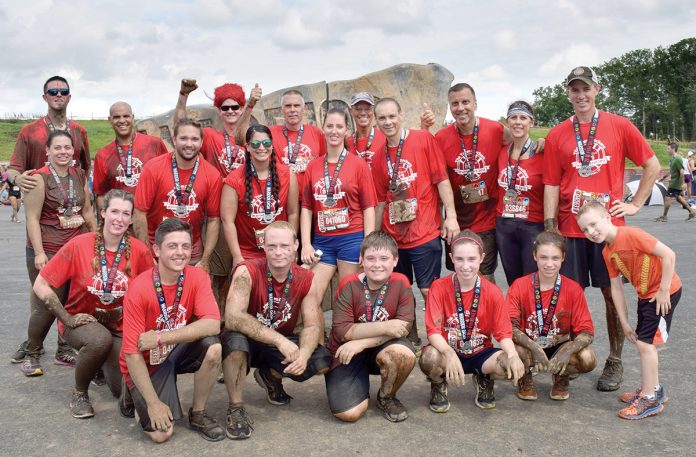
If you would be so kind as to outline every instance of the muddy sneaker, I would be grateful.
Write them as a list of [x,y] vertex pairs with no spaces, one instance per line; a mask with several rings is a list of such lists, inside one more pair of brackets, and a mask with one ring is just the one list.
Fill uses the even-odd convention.
[[91,379],[91,384],[95,385],[96,386],[102,386],[106,384],[105,376],[103,370],[100,368],[95,374],[92,380]]
[[494,380],[487,375],[480,375],[474,372],[473,378],[476,389],[476,394],[475,403],[479,408],[486,409],[491,409],[495,408],[495,398],[493,390],[494,386]]
[[[18,364],[23,362],[27,354],[26,347],[29,342],[25,341],[20,344],[20,345],[16,352],[12,356],[10,360],[12,364]],[[40,347],[39,354],[41,355],[45,353],[44,347]]]
[[518,398],[523,400],[532,401],[537,400],[537,391],[534,383],[532,374],[530,372],[526,372],[524,376],[519,379],[518,384],[518,390],[517,394]]
[[376,405],[384,414],[385,418],[391,422],[400,422],[406,420],[408,417],[408,412],[402,403],[394,396],[381,397],[379,390],[378,392]]
[[40,352],[29,352],[25,357],[20,368],[23,374],[28,377],[35,377],[43,375],[43,371],[42,367],[40,363]]
[[550,398],[553,400],[561,401],[565,400],[569,398],[569,375],[553,375],[553,384],[552,388],[550,392]]
[[70,404],[70,409],[72,416],[79,419],[83,419],[90,418],[94,416],[94,411],[90,401],[89,396],[87,392],[73,391],[72,398]]
[[255,422],[250,418],[243,405],[235,406],[229,405],[227,412],[227,417],[226,434],[228,438],[235,440],[249,438],[253,429],[252,424]]
[[211,417],[207,414],[206,410],[198,411],[194,411],[190,407],[188,415],[190,428],[200,433],[203,438],[209,441],[219,441],[225,438],[225,432],[219,424]]
[[686,220],[687,221],[695,220],[696,218],[696,211],[692,210],[689,213],[689,215]]
[[289,404],[293,397],[289,396],[284,390],[282,384],[282,380],[275,380],[266,369],[256,369],[254,373],[254,377],[256,381],[267,393],[267,399],[269,403],[278,406]]
[[656,222],[668,222],[668,218],[665,216],[660,216],[656,218],[653,220]]
[[658,414],[664,409],[664,405],[655,399],[651,399],[647,397],[638,397],[633,403],[619,411],[618,416],[624,419],[633,420],[643,419],[643,418]]
[[[642,387],[639,387],[632,391],[625,392],[619,396],[619,401],[630,405],[637,399],[641,396],[642,391]],[[655,392],[656,400],[661,403],[666,403],[670,400],[665,394],[664,389],[661,384]]]
[[70,346],[66,344],[60,344],[60,342],[56,351],[54,362],[57,365],[73,367],[76,365],[77,358],[77,354],[75,350]]
[[440,383],[436,384],[431,382],[431,386],[430,401],[429,406],[432,411],[436,413],[446,413],[450,408],[450,403],[447,397],[448,393],[446,380]]
[[623,368],[621,359],[609,357],[606,361],[602,374],[598,380],[596,388],[600,391],[614,391],[618,389],[621,383],[623,374]]

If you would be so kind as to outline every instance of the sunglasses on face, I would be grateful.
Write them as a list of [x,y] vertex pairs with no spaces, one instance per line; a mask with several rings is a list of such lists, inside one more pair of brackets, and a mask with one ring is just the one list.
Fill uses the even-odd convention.
[[62,89],[48,89],[45,94],[56,97],[59,93],[62,96],[66,96],[70,94],[70,90],[66,88]]
[[255,149],[257,149],[262,145],[264,146],[263,147],[269,149],[272,145],[272,141],[268,139],[266,140],[253,140],[249,142],[249,146],[250,146]]
[[231,110],[233,111],[237,111],[242,107],[239,105],[222,105],[221,107],[220,105],[220,110],[224,112]]

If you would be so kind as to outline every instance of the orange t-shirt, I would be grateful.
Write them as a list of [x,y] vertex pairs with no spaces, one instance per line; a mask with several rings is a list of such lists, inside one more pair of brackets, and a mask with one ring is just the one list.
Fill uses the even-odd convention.
[[[635,288],[640,299],[649,299],[654,297],[659,288],[662,272],[662,259],[652,253],[658,241],[657,239],[638,227],[618,227],[615,239],[611,244],[607,243],[602,252],[610,278],[615,278],[621,273],[628,279]],[[675,272],[671,280],[669,291],[670,295],[676,292],[682,285],[680,278]]]

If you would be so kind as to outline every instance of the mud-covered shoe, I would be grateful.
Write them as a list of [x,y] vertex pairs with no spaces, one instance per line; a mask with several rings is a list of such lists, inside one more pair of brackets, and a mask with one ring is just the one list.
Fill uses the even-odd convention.
[[[642,395],[642,386],[632,391],[628,391],[623,393],[619,396],[619,401],[630,405],[638,398]],[[662,403],[666,403],[670,400],[665,394],[664,388],[661,384],[655,392],[656,400]]]
[[550,392],[550,398],[553,400],[561,401],[569,399],[569,375],[553,375],[553,384],[552,388]]
[[480,375],[474,372],[473,377],[476,390],[475,405],[482,409],[491,409],[495,408],[494,384],[494,380],[488,375]]
[[98,369],[90,383],[95,386],[102,386],[106,384],[106,381],[104,373],[102,369]]
[[602,374],[598,380],[596,388],[600,391],[614,391],[618,389],[622,381],[623,373],[623,367],[621,359],[610,357],[606,361]]
[[664,405],[656,399],[652,399],[647,397],[641,396],[628,406],[622,409],[618,412],[618,416],[624,419],[633,420],[643,419],[643,418],[658,414],[663,411]]
[[194,411],[190,407],[188,415],[190,428],[200,433],[203,438],[209,441],[219,441],[225,438],[225,432],[221,426],[210,416],[207,414],[206,410],[198,411]]
[[689,210],[689,215],[686,220],[687,221],[689,221],[696,220],[696,211],[692,210],[690,212]]
[[[23,341],[19,346],[19,347],[11,357],[10,362],[14,364],[18,364],[23,362],[27,354],[26,348],[29,341]],[[45,353],[44,347],[40,347],[39,354],[41,355]]]
[[90,418],[94,416],[94,411],[89,397],[88,392],[74,391],[72,397],[70,404],[70,410],[73,417],[80,419],[85,419]]
[[249,438],[253,429],[253,420],[250,418],[243,405],[235,406],[230,405],[227,411],[226,436],[231,439],[236,440]]
[[55,355],[54,363],[57,365],[73,367],[76,365],[77,359],[77,354],[75,350],[70,346],[66,344],[62,344],[59,342]]
[[523,377],[520,378],[518,382],[518,390],[517,394],[518,398],[523,400],[532,401],[537,400],[538,396],[531,372],[526,372]]
[[390,396],[382,397],[378,390],[376,405],[384,414],[385,418],[391,422],[400,422],[406,420],[408,417],[408,412],[402,403],[394,396]]
[[450,408],[450,403],[447,396],[448,394],[447,386],[447,382],[443,380],[441,383],[431,383],[431,389],[429,407],[433,412],[438,413],[446,413]]
[[668,222],[668,218],[665,216],[660,216],[656,218],[653,220],[656,222]]
[[23,374],[28,377],[35,377],[43,375],[43,371],[42,367],[40,363],[40,354],[37,350],[37,352],[28,352],[23,361],[20,367]]
[[254,373],[254,377],[256,381],[267,393],[267,399],[269,403],[277,406],[288,405],[293,397],[292,397],[285,392],[282,384],[282,380],[277,380],[273,378],[267,369],[256,369]]

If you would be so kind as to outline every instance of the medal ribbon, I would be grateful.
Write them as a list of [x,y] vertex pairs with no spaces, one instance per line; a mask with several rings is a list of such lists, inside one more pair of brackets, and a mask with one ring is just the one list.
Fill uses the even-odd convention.
[[470,313],[468,321],[465,317],[463,302],[460,284],[457,275],[453,274],[454,289],[458,318],[462,339],[465,342],[469,340],[471,336],[477,315],[481,292],[481,280],[479,276],[477,276],[474,288],[473,300],[470,309]]
[[[265,184],[264,205],[264,212],[266,220],[270,220],[271,211],[272,191],[272,182],[270,174],[266,180]],[[259,184],[261,186],[260,180],[254,165],[253,162],[250,161],[251,168],[253,173],[253,176]],[[251,208],[248,210],[251,211]]]
[[[56,131],[57,130],[48,116],[44,116],[44,122],[47,127],[51,133]],[[66,126],[65,131],[69,133],[70,133],[70,120],[66,118]]]
[[75,195],[74,186],[73,181],[70,176],[70,169],[68,169],[68,174],[67,178],[70,190],[66,191],[65,187],[52,164],[49,162],[48,167],[54,180],[60,190],[64,200],[63,204],[66,208],[70,208],[74,205]]
[[[171,330],[170,318],[166,302],[158,268],[156,266],[152,271],[152,277],[155,290],[159,304],[162,317],[164,321],[165,325],[168,330]],[[178,315],[179,304],[183,293],[184,274],[182,270],[179,276],[177,282],[176,296],[172,308],[172,313],[175,319]]]
[[379,291],[378,295],[373,308],[373,306],[367,282],[367,277],[365,276],[362,281],[363,288],[365,299],[366,318],[368,322],[374,322],[377,316],[380,309],[383,305],[384,299],[386,295],[389,285],[389,281],[385,282],[381,287]]
[[[365,151],[359,151],[364,153],[364,152],[368,151],[372,144],[374,139],[375,134],[375,130],[373,126],[371,128],[366,146]],[[357,132],[352,139],[353,143],[353,146],[357,153],[359,152],[357,148]]]
[[546,317],[543,316],[543,306],[541,296],[540,281],[537,273],[533,273],[532,278],[534,289],[534,294],[536,315],[537,319],[538,331],[539,336],[547,336],[557,304],[561,287],[561,275],[557,274],[553,293],[547,312]]
[[127,153],[126,157],[124,159],[124,153],[121,147],[115,139],[116,146],[120,162],[124,170],[126,178],[132,178],[132,160],[133,146],[135,138],[137,134],[136,132],[131,139]]
[[104,241],[102,238],[98,249],[100,261],[103,293],[108,295],[112,290],[113,285],[121,259],[125,249],[125,236],[123,236],[119,244],[114,260],[110,269],[108,269],[107,265],[106,250]]
[[197,157],[193,170],[184,191],[182,193],[181,188],[178,167],[174,153],[173,152],[171,164],[174,182],[174,189],[176,197],[177,205],[182,206],[185,198],[186,200],[190,194],[196,179],[200,161],[200,157]]
[[327,199],[333,199],[333,191],[337,181],[337,179],[345,159],[348,151],[344,148],[339,157],[337,162],[332,176],[329,176],[328,154],[325,155],[323,165],[324,177],[325,191]]
[[474,170],[474,165],[476,160],[477,148],[478,144],[479,124],[479,120],[476,116],[473,132],[472,147],[470,155],[471,159],[467,152],[462,135],[459,136],[461,147],[461,154],[464,158],[469,171],[468,173],[473,176]]
[[513,144],[511,143],[508,149],[508,164],[506,170],[508,177],[508,189],[516,190],[516,185],[518,173],[519,164],[523,155],[528,152],[533,143],[529,137],[523,147],[516,163],[513,169],[510,163],[510,159],[512,152],[513,148]]
[[289,163],[294,165],[296,161],[299,152],[304,130],[303,124],[299,129],[297,137],[294,143],[295,144],[291,144],[289,137],[289,133],[287,127],[283,127],[283,134],[285,137],[288,144],[288,157]]
[[387,162],[388,170],[390,177],[390,189],[393,193],[397,190],[397,186],[398,172],[402,153],[403,145],[405,138],[405,131],[406,130],[402,129],[400,140],[397,149],[394,164],[392,164],[390,156],[388,150],[388,141],[385,145],[385,154]]
[[591,123],[590,129],[586,144],[583,144],[579,121],[575,115],[573,117],[573,126],[576,139],[578,153],[580,156],[582,166],[588,166],[592,157],[593,146],[598,125],[599,111],[597,110],[593,116]]
[[[276,311],[274,300],[274,296],[273,277],[269,268],[268,264],[266,264],[267,285],[269,318],[269,325],[271,328],[275,319]],[[286,279],[278,310],[282,310],[285,306],[289,297],[290,287],[293,279],[292,270],[290,270]]]

